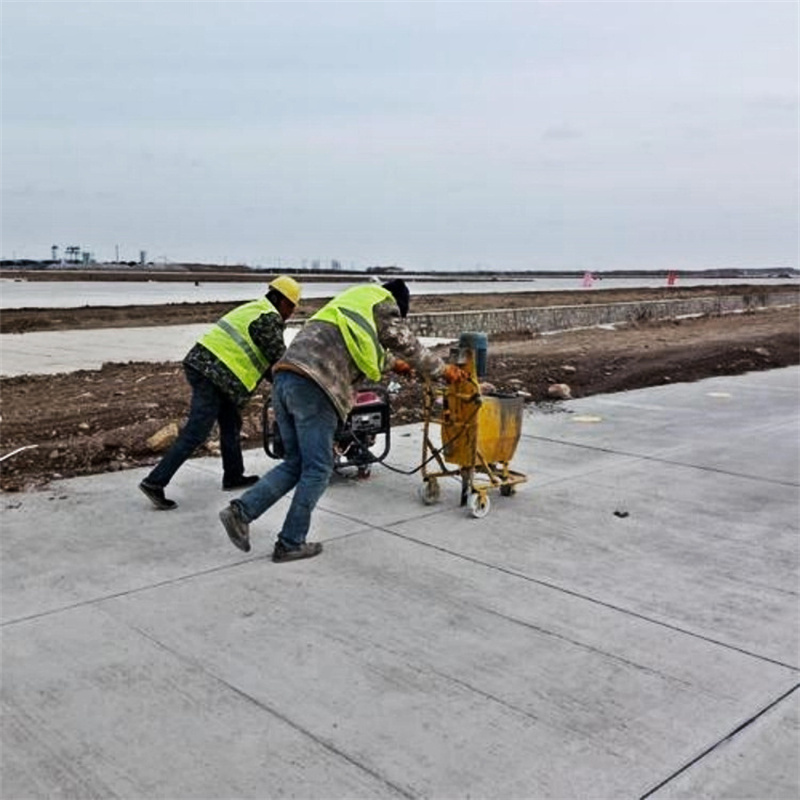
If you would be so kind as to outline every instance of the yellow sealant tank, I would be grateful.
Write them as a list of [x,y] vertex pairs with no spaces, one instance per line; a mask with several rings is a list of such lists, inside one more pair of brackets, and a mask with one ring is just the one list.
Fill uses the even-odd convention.
[[520,437],[524,404],[523,398],[512,395],[492,394],[480,395],[461,392],[459,386],[454,386],[446,395],[446,407],[442,424],[442,439],[444,446],[444,456],[447,461],[463,467],[478,466],[482,460],[489,463],[508,462],[512,459]]
[[482,402],[478,415],[478,428],[477,449],[487,462],[509,462],[513,457],[520,437],[524,405],[523,397],[510,395],[491,394],[482,396]]

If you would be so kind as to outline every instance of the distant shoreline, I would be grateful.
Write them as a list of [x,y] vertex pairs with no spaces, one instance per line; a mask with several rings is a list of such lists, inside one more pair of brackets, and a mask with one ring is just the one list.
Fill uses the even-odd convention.
[[[280,273],[274,271],[215,265],[188,264],[165,267],[138,266],[124,267],[117,264],[67,267],[56,266],[45,262],[30,265],[0,266],[0,279],[34,281],[192,282],[196,281],[245,282],[262,282]],[[348,282],[373,278],[381,281],[395,276],[415,281],[478,281],[490,283],[496,281],[577,280],[586,275],[585,271],[542,270],[498,272],[480,271],[456,272],[433,271],[417,272],[388,268],[384,270],[357,271],[289,270],[292,274],[305,279],[326,282]],[[666,279],[671,272],[678,279],[694,278],[746,281],[753,278],[794,279],[800,278],[800,270],[793,268],[758,268],[760,269],[654,270],[617,270],[591,271],[592,278],[600,282],[604,279]]]

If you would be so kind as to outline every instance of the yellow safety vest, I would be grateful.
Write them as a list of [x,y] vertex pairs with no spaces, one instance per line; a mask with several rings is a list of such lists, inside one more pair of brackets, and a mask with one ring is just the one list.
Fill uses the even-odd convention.
[[351,288],[343,292],[328,303],[312,316],[309,320],[321,320],[337,325],[343,337],[350,355],[359,369],[370,379],[374,381],[380,380],[385,361],[385,352],[378,340],[378,334],[374,319],[373,308],[377,303],[395,299],[389,291],[378,285],[364,285]]
[[223,317],[197,341],[217,357],[241,382],[249,392],[253,391],[269,368],[271,364],[250,337],[249,327],[252,322],[264,314],[279,314],[268,300],[262,298],[237,307]]

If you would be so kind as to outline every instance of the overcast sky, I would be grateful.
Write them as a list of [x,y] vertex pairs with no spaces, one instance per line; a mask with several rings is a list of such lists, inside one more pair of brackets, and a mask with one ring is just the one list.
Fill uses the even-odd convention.
[[235,2],[50,2],[2,0],[2,257],[49,258],[51,245],[78,245],[102,260],[137,259],[141,249],[153,260],[243,263],[274,268],[337,259],[346,267],[396,264],[409,269],[579,269],[798,266],[798,3],[746,2],[430,2]]

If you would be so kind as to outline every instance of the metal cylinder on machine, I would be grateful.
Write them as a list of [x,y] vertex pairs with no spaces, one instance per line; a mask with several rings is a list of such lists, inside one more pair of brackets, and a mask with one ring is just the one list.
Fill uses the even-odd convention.
[[473,351],[475,364],[476,373],[478,378],[484,378],[487,373],[488,343],[488,337],[486,333],[482,332],[461,332],[459,339],[459,347],[469,348]]

